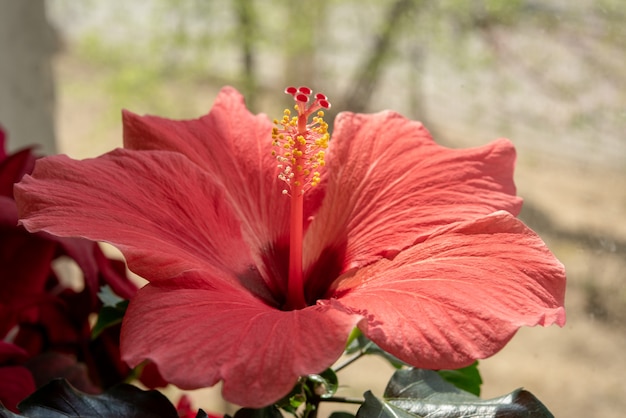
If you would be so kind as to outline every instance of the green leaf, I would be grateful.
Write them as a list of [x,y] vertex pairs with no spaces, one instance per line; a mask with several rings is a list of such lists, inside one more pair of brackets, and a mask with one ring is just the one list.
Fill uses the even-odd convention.
[[394,373],[384,393],[384,400],[377,399],[370,393],[365,393],[365,401],[357,413],[357,418],[384,418],[388,417],[401,418],[418,417],[443,418],[554,418],[548,410],[536,397],[529,392],[519,389],[505,396],[487,400],[483,400],[468,392],[464,391],[445,381],[437,372],[420,369],[403,369]]
[[359,328],[355,327],[351,332],[346,343],[346,350],[349,350],[352,344],[358,337],[362,336],[362,333]]
[[[278,408],[272,405],[267,407],[258,409],[246,408],[241,408],[235,413],[233,418],[283,418]],[[227,414],[224,418],[229,418]]]
[[317,398],[327,399],[335,395],[338,388],[338,379],[336,373],[330,368],[319,374],[313,374],[300,378],[290,393],[277,402],[275,406],[288,412],[295,415],[302,405],[310,406],[309,400]]
[[57,418],[80,417],[100,418],[121,417],[170,418],[179,418],[176,409],[165,396],[156,390],[144,391],[132,385],[122,384],[113,387],[103,394],[97,395],[90,395],[77,390],[64,379],[55,379],[40,388],[34,393],[18,404],[18,408],[27,418]]
[[288,394],[276,403],[275,406],[288,412],[295,415],[299,407],[307,401],[306,392],[304,388],[305,379],[299,379],[299,380],[289,394]]
[[[440,370],[438,373],[447,381],[459,388],[478,396],[480,395],[481,386],[483,382],[478,369],[478,361],[467,367],[455,370]],[[364,354],[369,354],[378,355],[386,359],[391,365],[397,369],[409,365],[383,350],[365,336],[361,334],[357,327],[351,334],[346,349],[346,353],[351,354],[361,351]]]
[[350,413],[341,411],[337,411],[330,414],[328,418],[355,418],[355,415]]
[[451,383],[458,388],[464,390],[477,396],[480,396],[481,386],[483,382],[478,369],[478,360],[471,365],[464,368],[453,370],[439,370],[438,372],[441,377],[448,382]]
[[118,324],[122,322],[124,316],[129,303],[127,300],[123,300],[114,306],[103,306],[99,313],[97,321],[92,331],[92,339],[96,338],[107,328]]
[[425,418],[423,417],[409,412],[388,402],[380,400],[373,395],[370,390],[364,393],[365,401],[357,412],[356,418]]

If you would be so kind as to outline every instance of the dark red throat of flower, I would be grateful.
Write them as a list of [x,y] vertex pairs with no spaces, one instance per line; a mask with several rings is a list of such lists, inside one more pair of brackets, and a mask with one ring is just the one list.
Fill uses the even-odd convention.
[[303,229],[303,195],[309,189],[318,185],[321,179],[319,170],[325,163],[325,151],[328,146],[330,138],[328,131],[328,125],[323,118],[324,114],[322,109],[329,109],[331,105],[325,95],[318,93],[314,95],[311,89],[307,87],[287,87],[284,92],[294,97],[297,116],[291,116],[290,109],[285,109],[282,120],[274,120],[275,126],[272,131],[273,154],[277,159],[280,170],[279,179],[283,181],[286,186],[282,193],[291,197],[290,226],[290,249],[287,302],[286,309],[300,309],[307,306],[304,294],[302,259]]

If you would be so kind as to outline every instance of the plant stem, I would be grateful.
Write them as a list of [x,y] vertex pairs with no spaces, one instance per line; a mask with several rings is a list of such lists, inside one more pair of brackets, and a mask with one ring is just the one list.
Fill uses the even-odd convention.
[[348,366],[357,360],[361,357],[366,354],[367,350],[374,344],[371,342],[369,342],[359,350],[359,352],[352,357],[335,367],[333,369],[334,372],[337,372]]
[[349,404],[362,404],[365,400],[361,398],[337,397],[330,397],[328,398],[322,398],[321,401],[322,402],[344,403]]

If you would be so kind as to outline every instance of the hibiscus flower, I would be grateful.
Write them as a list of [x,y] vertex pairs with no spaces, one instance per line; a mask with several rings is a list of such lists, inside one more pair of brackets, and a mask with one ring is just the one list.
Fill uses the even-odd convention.
[[515,154],[513,145],[504,138],[478,148],[457,150],[437,146],[423,125],[389,111],[370,115],[343,113],[336,118],[331,142],[321,111],[330,106],[326,97],[307,88],[288,88],[296,103],[296,116],[288,112],[273,126],[266,116],[250,114],[237,90],[224,87],[209,114],[198,119],[178,121],[123,112],[124,147],[96,158],[78,161],[59,155],[38,161],[33,173],[15,187],[22,223],[28,230],[107,241],[121,249],[131,270],[150,281],[131,301],[122,325],[121,355],[133,367],[148,358],[157,364],[164,378],[186,390],[214,385],[222,379],[224,399],[243,406],[259,407],[273,403],[289,392],[299,376],[325,371],[343,353],[349,332],[356,326],[380,347],[411,365],[433,369],[462,367],[498,352],[521,326],[564,324],[564,269],[536,234],[515,218],[521,207],[512,178]]

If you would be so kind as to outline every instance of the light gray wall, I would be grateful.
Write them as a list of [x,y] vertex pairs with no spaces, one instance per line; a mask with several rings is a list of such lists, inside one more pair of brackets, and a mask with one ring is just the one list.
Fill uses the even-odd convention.
[[51,59],[57,46],[56,35],[47,21],[44,0],[17,1],[13,0],[0,0],[0,123],[7,133],[9,149],[14,150],[28,145],[39,144],[38,153],[45,154],[55,153],[54,102],[54,85]]

